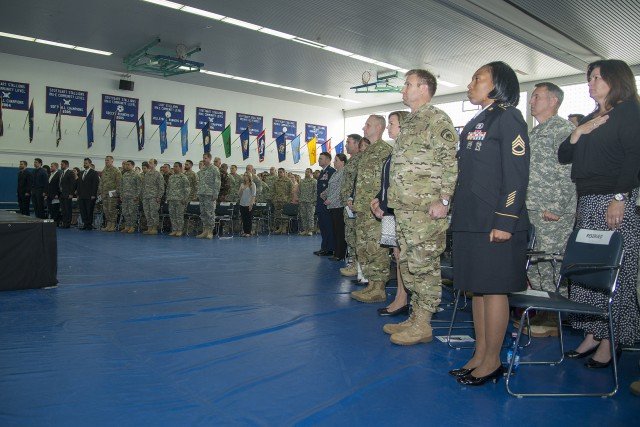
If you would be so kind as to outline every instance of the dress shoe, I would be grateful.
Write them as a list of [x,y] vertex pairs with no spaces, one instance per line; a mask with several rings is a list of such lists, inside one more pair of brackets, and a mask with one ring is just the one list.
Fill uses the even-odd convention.
[[320,256],[324,256],[327,252],[326,250],[317,250],[319,251],[314,251],[313,254],[316,255]]
[[391,311],[389,311],[387,307],[381,308],[378,309],[378,315],[383,316],[395,316],[403,314],[408,314],[409,312],[409,304],[407,304],[395,310]]
[[[585,364],[586,367],[592,369],[601,369],[609,367],[611,363],[612,359],[611,357],[608,362],[601,362],[597,361],[592,358],[589,358],[589,359]],[[622,351],[620,347],[615,350],[615,355],[617,361],[621,356]]]
[[495,371],[483,377],[475,377],[470,373],[467,375],[462,377],[458,377],[457,382],[463,385],[472,386],[479,386],[484,385],[487,381],[491,381],[495,383],[503,376],[504,372],[504,368],[501,364]]
[[344,261],[344,258],[342,258],[336,257],[335,255],[328,258],[332,261]]
[[564,356],[569,359],[579,359],[592,355],[597,350],[598,346],[597,344],[596,346],[586,351],[581,353],[574,350],[570,350],[570,351],[564,353]]
[[332,251],[325,251],[325,253],[323,254],[320,255],[322,256],[333,256],[334,254],[334,252]]
[[472,374],[471,373],[473,369],[461,368],[457,369],[455,369],[448,371],[448,373],[453,376],[458,378],[466,376],[470,374]]

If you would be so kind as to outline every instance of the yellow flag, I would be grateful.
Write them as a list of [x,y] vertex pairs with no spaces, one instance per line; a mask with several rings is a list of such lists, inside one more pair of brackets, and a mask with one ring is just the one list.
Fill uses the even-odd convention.
[[317,137],[313,137],[312,139],[307,142],[307,146],[308,150],[309,158],[310,165],[314,165],[316,163],[317,159],[316,148],[317,150]]

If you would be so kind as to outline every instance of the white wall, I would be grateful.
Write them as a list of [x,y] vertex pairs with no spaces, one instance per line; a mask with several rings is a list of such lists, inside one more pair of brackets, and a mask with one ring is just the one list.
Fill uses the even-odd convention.
[[[193,140],[198,131],[195,127],[196,119],[196,107],[212,108],[226,111],[226,118],[232,129],[232,143],[235,139],[235,116],[237,112],[262,115],[267,132],[267,147],[271,142],[271,126],[273,117],[297,121],[297,130],[304,133],[305,123],[328,125],[328,135],[335,144],[344,138],[344,121],[342,111],[188,84],[174,82],[170,80],[139,75],[134,76],[135,92],[117,90],[121,73],[0,53],[0,80],[29,83],[30,98],[34,100],[35,116],[34,141],[28,144],[28,126],[23,129],[26,111],[3,109],[4,136],[0,138],[0,166],[17,166],[19,161],[25,158],[31,166],[34,157],[41,157],[46,164],[66,158],[73,166],[81,166],[83,157],[91,157],[97,169],[102,170],[104,155],[112,154],[118,166],[122,160],[131,159],[137,163],[150,158],[157,158],[160,163],[192,159],[196,166],[203,153],[201,136],[191,145],[185,158],[181,155],[180,136],[176,137],[164,154],[160,154],[158,132],[150,139],[157,126],[151,124],[151,100],[185,104],[185,120],[189,118],[189,140]],[[51,131],[54,115],[45,113],[45,94],[46,86],[88,91],[88,111],[94,108],[95,123],[94,128],[95,141],[91,149],[87,149],[85,129],[77,134],[84,119],[65,115],[62,119],[63,138],[59,147],[55,147],[55,133]],[[127,137],[134,123],[119,121],[117,125],[117,145],[114,152],[110,153],[110,133],[103,134],[110,121],[101,119],[101,98],[103,93],[139,98],[139,114],[145,112],[146,138],[144,151],[138,151],[135,130]],[[259,170],[267,169],[271,166],[283,167],[291,171],[302,171],[310,165],[306,148],[302,150],[300,162],[294,166],[289,145],[287,151],[287,160],[279,165],[274,144],[267,150],[264,163],[259,164],[254,142],[252,143],[249,160],[243,162],[239,141],[232,145],[232,156],[225,160],[221,137],[213,144],[212,155],[221,157],[226,164],[237,164],[240,170],[244,170],[244,165],[251,163]],[[169,127],[167,132],[169,141],[180,131],[178,127]],[[212,132],[213,140],[220,132]]]

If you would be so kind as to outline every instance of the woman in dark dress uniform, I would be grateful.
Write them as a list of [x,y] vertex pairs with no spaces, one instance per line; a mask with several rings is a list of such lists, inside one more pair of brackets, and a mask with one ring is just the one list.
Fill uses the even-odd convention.
[[503,374],[500,353],[509,318],[507,293],[526,290],[526,252],[529,223],[525,202],[529,171],[529,143],[526,124],[519,110],[515,108],[519,100],[519,84],[514,71],[506,63],[494,62],[477,69],[468,88],[468,98],[472,104],[481,106],[482,110],[465,127],[460,137],[458,182],[455,194],[452,220],[454,280],[456,288],[474,293],[472,304],[476,342],[474,355],[462,368],[449,371],[462,385],[481,385],[490,380],[497,381]]

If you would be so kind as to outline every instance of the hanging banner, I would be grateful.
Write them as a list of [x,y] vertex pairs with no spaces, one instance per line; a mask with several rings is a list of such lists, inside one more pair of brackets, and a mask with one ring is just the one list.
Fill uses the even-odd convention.
[[211,109],[200,107],[196,107],[196,129],[202,129],[205,124],[209,121],[209,129],[213,131],[221,132],[225,129],[226,123],[226,112],[221,110]]
[[309,141],[311,139],[315,137],[318,144],[322,144],[326,142],[327,138],[327,126],[305,123],[305,141]]
[[152,101],[152,124],[156,125],[160,125],[164,119],[166,121],[166,125],[174,127],[181,127],[184,123],[184,105],[156,101]]
[[22,110],[24,111],[28,110],[29,104],[29,83],[24,83],[0,80],[0,92],[2,107],[6,109]]
[[113,115],[116,114],[116,120],[135,123],[138,119],[139,100],[136,98],[132,98],[121,96],[102,94],[102,107],[101,118],[104,119],[110,120]]
[[46,89],[46,113],[52,114],[56,114],[61,107],[62,109],[62,114],[73,116],[86,117],[87,113],[87,102],[88,92],[69,89],[51,87],[47,86]]
[[245,129],[249,129],[250,136],[257,136],[263,129],[263,116],[252,115],[248,114],[240,113],[236,113],[236,134],[241,134]]
[[272,138],[278,138],[281,134],[285,133],[285,138],[291,140],[295,138],[297,134],[297,122],[283,119],[273,118],[272,123]]

